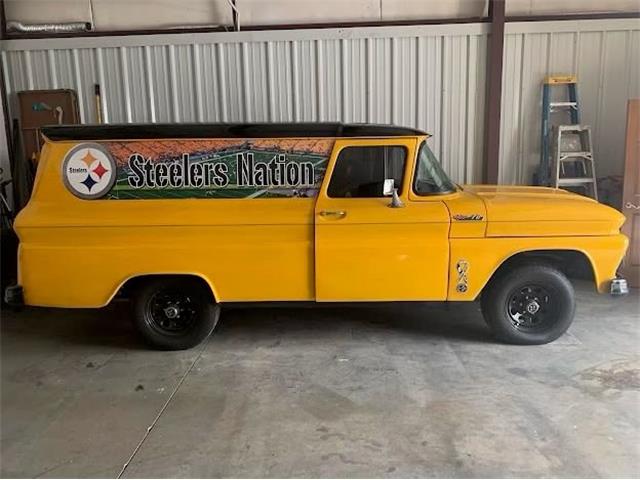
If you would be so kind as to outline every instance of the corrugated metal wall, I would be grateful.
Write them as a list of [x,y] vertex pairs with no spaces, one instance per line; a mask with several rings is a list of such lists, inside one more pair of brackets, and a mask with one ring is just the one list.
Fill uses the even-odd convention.
[[598,177],[623,174],[627,99],[640,97],[640,20],[593,20],[580,21],[517,23],[507,24],[505,43],[505,59],[503,81],[503,97],[501,155],[499,178],[501,183],[529,184],[540,156],[541,82],[546,74],[574,73],[578,76],[582,123],[592,127],[597,173]]
[[97,82],[102,88],[106,122],[194,122],[279,121],[331,121],[387,123],[418,127],[434,134],[431,144],[457,182],[478,181],[481,176],[482,134],[486,45],[486,25],[470,25],[226,33],[7,41],[4,45],[3,59],[12,115],[15,115],[15,92],[28,89],[55,88],[73,88],[79,92],[82,121],[90,123],[96,120],[93,87]]
[[[95,122],[93,84],[101,84],[106,122],[275,121],[331,121],[391,123],[417,127],[435,134],[430,143],[456,182],[481,181],[487,26],[479,24],[370,28],[112,37],[4,41],[2,54],[11,115],[16,115],[15,91],[39,88],[73,88],[79,92],[82,121]],[[582,21],[512,23],[507,25],[505,57],[500,173],[500,183],[528,183],[539,158],[541,80],[548,73],[574,72],[579,75],[583,122],[593,125],[599,176],[622,174],[626,99],[640,96],[640,23],[636,20],[594,20]]]

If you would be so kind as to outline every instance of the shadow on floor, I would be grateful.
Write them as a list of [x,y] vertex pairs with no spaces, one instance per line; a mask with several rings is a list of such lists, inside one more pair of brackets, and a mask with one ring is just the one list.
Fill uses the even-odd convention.
[[229,308],[223,312],[217,335],[240,335],[250,331],[253,336],[274,336],[299,335],[306,332],[315,336],[333,336],[347,330],[354,335],[361,333],[371,335],[404,335],[428,338],[432,337],[466,341],[480,342],[493,341],[491,335],[482,318],[478,303],[459,304],[398,303],[362,306],[354,305],[342,306],[321,305],[307,308],[293,307],[261,308]]
[[[359,334],[383,338],[389,335],[450,339],[455,341],[491,343],[495,341],[484,323],[477,303],[396,303],[364,306],[352,305],[325,305],[297,307],[227,307],[222,310],[220,323],[214,333],[219,341],[257,342],[306,335],[322,341],[345,332],[355,337]],[[77,345],[91,345],[122,350],[144,350],[148,348],[137,335],[130,321],[131,311],[128,302],[117,302],[103,309],[89,310],[54,309],[26,307],[19,311],[2,310],[2,338],[12,337],[12,343],[19,339],[32,342],[37,341]]]

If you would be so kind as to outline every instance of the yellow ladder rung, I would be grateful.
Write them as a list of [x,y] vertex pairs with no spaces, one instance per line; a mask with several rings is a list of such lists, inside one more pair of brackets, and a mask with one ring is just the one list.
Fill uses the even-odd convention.
[[577,83],[577,75],[549,75],[544,78],[544,83],[553,85],[560,84],[568,84]]

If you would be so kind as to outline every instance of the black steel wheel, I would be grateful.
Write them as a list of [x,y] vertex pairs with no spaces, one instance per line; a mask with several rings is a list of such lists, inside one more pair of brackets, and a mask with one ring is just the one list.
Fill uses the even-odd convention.
[[526,284],[523,286],[519,286],[513,289],[510,293],[506,304],[507,312],[515,329],[527,332],[531,332],[543,330],[553,323],[555,313],[554,308],[553,295],[544,286],[533,284]]
[[145,310],[145,320],[149,327],[161,334],[178,336],[183,334],[188,331],[196,320],[198,307],[197,300],[193,298],[193,295],[175,288],[165,287],[156,292],[149,297]]
[[481,304],[484,318],[496,336],[504,342],[518,344],[542,344],[551,342],[563,334],[569,327],[573,320],[575,307],[574,291],[570,282],[562,272],[552,266],[545,264],[521,264],[497,275],[483,291]]
[[216,325],[219,314],[219,307],[214,304],[210,293],[200,281],[175,277],[162,278],[152,279],[142,285],[138,290],[134,299],[134,324],[146,342],[155,348],[166,350],[177,350],[190,348],[200,343],[210,335]]

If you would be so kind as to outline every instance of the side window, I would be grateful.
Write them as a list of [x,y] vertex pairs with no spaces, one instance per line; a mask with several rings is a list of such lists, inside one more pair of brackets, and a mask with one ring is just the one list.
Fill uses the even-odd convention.
[[393,179],[395,188],[401,189],[404,175],[407,152],[406,147],[394,146],[368,146],[366,147],[345,147],[339,154],[328,188],[328,196],[334,198],[343,198],[347,197],[362,198],[383,197],[384,179]]

